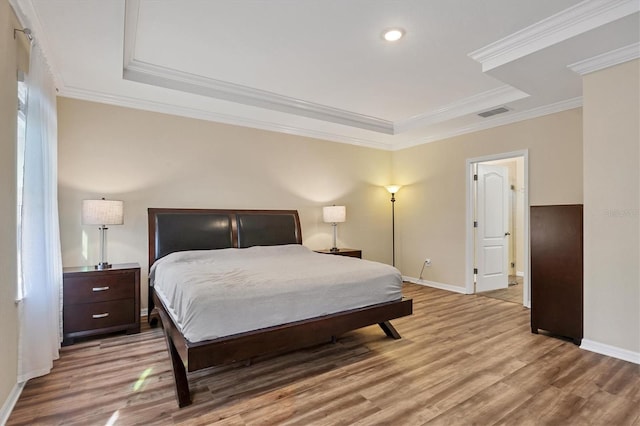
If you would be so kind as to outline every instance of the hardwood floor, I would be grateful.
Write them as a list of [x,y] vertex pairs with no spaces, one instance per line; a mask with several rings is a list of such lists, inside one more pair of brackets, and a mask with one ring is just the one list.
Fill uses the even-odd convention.
[[476,294],[487,297],[490,297],[515,303],[522,305],[523,303],[523,278],[515,276],[509,276],[509,286],[505,289],[501,289],[482,292]]
[[334,344],[329,343],[293,353],[255,360],[252,365],[237,364],[200,371],[189,375],[194,404],[179,410],[175,399],[170,365],[161,331],[146,328],[138,335],[121,335],[82,342],[62,349],[60,358],[49,375],[28,381],[7,425],[61,424],[75,425],[185,424],[190,425],[348,424],[433,425],[640,425],[640,366],[581,350],[572,343],[558,338],[530,333],[528,310],[516,304],[476,295],[461,295],[407,283],[404,294],[414,299],[414,315],[392,321],[403,338],[399,340],[388,339],[377,325],[346,334]]

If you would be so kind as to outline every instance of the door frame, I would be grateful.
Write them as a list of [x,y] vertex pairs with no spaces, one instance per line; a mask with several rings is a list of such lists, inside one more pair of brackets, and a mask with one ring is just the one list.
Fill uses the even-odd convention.
[[473,178],[472,172],[474,164],[490,161],[508,159],[516,157],[524,157],[524,172],[524,221],[524,245],[523,243],[524,251],[523,255],[524,263],[523,267],[524,271],[523,284],[523,306],[531,308],[530,285],[530,265],[529,242],[529,166],[528,149],[522,150],[495,154],[466,159],[466,223],[465,227],[466,233],[465,291],[466,295],[475,293],[473,267],[474,269],[474,250],[475,248],[473,220],[474,222],[474,203]]

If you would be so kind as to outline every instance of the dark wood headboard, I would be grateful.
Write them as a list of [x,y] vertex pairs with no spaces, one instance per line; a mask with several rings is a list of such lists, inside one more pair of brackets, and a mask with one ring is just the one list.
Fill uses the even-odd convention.
[[165,208],[148,208],[149,268],[158,259],[173,252],[191,250],[200,250],[230,248],[244,248],[254,246],[262,246],[288,244],[302,244],[301,227],[297,210],[232,210]]

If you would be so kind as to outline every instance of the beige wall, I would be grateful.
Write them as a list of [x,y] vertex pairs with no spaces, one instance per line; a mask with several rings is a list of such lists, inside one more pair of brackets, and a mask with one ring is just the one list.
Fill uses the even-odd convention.
[[[58,98],[59,139],[59,200],[63,262],[65,266],[95,264],[98,259],[98,230],[94,227],[80,225],[81,199],[99,197],[125,200],[125,225],[111,226],[108,232],[108,261],[113,262],[140,262],[146,279],[147,261],[147,225],[146,208],[151,207],[177,207],[298,209],[301,217],[304,244],[311,248],[330,248],[332,243],[332,227],[322,222],[322,205],[343,204],[347,206],[347,221],[338,226],[339,246],[361,248],[366,259],[391,262],[391,228],[389,195],[382,186],[390,182],[391,157],[390,152],[306,138],[64,98]],[[146,307],[146,287],[141,297]]]
[[465,288],[465,214],[466,204],[465,185],[466,159],[529,149],[529,200],[531,205],[582,203],[582,130],[581,109],[575,109],[524,121],[398,151],[393,153],[394,181],[405,186],[397,194],[396,210],[397,214],[397,263],[405,276],[418,277],[425,257],[431,258],[433,265],[425,270],[423,279],[440,283]]
[[639,171],[640,165],[640,61],[637,60],[587,75],[583,78],[584,126],[584,236],[585,284],[584,291],[585,313],[585,339],[614,346],[640,354],[640,177]]
[[19,43],[13,39],[13,28],[18,27],[17,21],[7,1],[1,0],[0,5],[0,314],[1,318],[0,327],[0,410],[17,382],[17,311],[15,303],[16,291],[16,154],[17,86],[16,78]]

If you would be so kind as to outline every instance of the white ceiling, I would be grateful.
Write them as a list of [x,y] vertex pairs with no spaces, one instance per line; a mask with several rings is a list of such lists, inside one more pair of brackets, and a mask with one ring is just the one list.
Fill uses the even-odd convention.
[[[580,75],[640,56],[640,0],[142,0],[11,0],[23,24],[31,28],[51,67],[61,96],[95,101],[392,150],[580,106],[582,86]],[[396,43],[382,41],[381,32],[390,27],[404,28],[406,36]],[[477,113],[503,106],[510,111],[488,118],[480,118]]]

